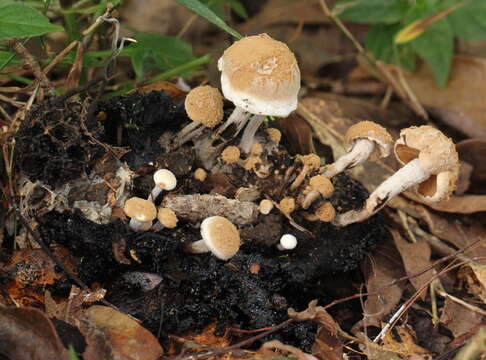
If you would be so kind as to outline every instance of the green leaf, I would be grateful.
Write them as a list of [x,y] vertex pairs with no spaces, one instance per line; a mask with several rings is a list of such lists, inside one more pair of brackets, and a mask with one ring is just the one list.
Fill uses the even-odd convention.
[[486,38],[486,1],[482,0],[475,0],[467,3],[448,17],[448,19],[456,36],[468,40],[477,40]]
[[242,18],[244,19],[248,19],[248,14],[245,8],[241,2],[236,0],[226,0],[227,4],[228,2],[234,12]]
[[230,27],[219,17],[211,10],[206,6],[197,0],[176,0],[176,2],[192,11],[215,25],[219,27],[233,36],[238,39],[243,37],[235,30]]
[[335,5],[333,9],[334,13],[344,20],[358,23],[381,24],[389,24],[398,22],[404,18],[411,7],[408,0],[340,0]]
[[47,18],[38,11],[22,3],[6,1],[0,1],[0,40],[29,37],[42,35],[46,33],[57,31],[63,31],[62,27],[51,24]]
[[435,77],[437,85],[440,87],[444,87],[447,83],[448,80],[453,53],[453,42],[454,38],[452,29],[446,18],[436,23],[427,29],[421,36],[410,42],[412,47],[422,59],[426,61],[430,66]]
[[138,79],[142,79],[149,71],[155,68],[164,71],[191,61],[194,57],[191,46],[186,42],[178,38],[169,36],[164,36],[156,34],[141,33],[136,36],[137,43],[131,45],[122,51],[122,55],[126,55],[131,57],[132,65],[136,74]]

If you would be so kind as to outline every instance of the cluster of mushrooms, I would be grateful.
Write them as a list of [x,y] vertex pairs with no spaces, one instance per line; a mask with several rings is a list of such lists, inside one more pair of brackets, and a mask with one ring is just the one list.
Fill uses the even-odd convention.
[[[448,197],[455,188],[459,167],[458,155],[453,142],[440,131],[430,126],[411,127],[401,131],[399,139],[394,142],[387,130],[378,124],[368,121],[361,121],[348,129],[345,138],[348,148],[347,153],[331,164],[322,165],[319,156],[312,154],[297,157],[291,171],[280,174],[282,181],[288,181],[287,193],[277,202],[267,196],[258,203],[259,214],[266,215],[276,209],[291,219],[291,213],[298,210],[305,219],[312,221],[332,222],[335,226],[344,226],[365,220],[379,211],[393,197],[410,188],[420,197],[428,202],[436,202]],[[198,138],[209,128],[213,139],[217,139],[231,124],[237,127],[231,138],[232,140],[244,129],[239,146],[226,146],[219,154],[220,164],[227,166],[240,166],[247,171],[253,171],[260,179],[279,173],[279,169],[273,170],[267,155],[277,148],[282,134],[275,128],[266,128],[266,143],[263,145],[257,141],[256,133],[266,116],[286,117],[297,108],[297,97],[300,86],[300,72],[294,55],[284,43],[275,40],[264,34],[242,38],[228,48],[218,62],[224,96],[236,106],[234,110],[223,125],[223,97],[219,90],[208,85],[196,87],[188,93],[185,102],[185,109],[192,122],[177,134],[175,142],[177,146]],[[392,150],[396,158],[403,166],[373,191],[361,209],[337,214],[329,199],[334,190],[332,181],[333,177],[368,160],[374,160],[388,156]],[[156,209],[154,202],[163,190],[170,191],[177,187],[177,179],[168,169],[160,169],[154,173],[155,187],[147,199],[131,198],[126,201],[124,211],[131,218],[130,227],[136,231],[177,227],[177,214],[167,206]],[[211,252],[220,259],[227,260],[238,252],[240,245],[240,237],[238,229],[228,218],[219,215],[206,217],[200,225],[202,240],[187,245],[187,251],[193,253]],[[298,241],[294,235],[284,233],[277,246],[279,250],[289,250],[296,247]],[[194,173],[195,179],[203,182],[210,170],[199,168]],[[159,221],[153,226],[155,217]],[[261,196],[250,201],[258,201]]]

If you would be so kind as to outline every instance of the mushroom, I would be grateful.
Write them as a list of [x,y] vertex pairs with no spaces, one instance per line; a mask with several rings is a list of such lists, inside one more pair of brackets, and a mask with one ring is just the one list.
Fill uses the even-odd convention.
[[195,254],[210,252],[218,258],[222,260],[227,260],[234,256],[238,252],[240,245],[240,235],[238,230],[234,224],[224,217],[220,216],[212,216],[203,220],[200,228],[202,239],[189,244],[185,249],[189,252]]
[[201,168],[197,168],[194,172],[194,178],[198,181],[202,182],[206,180],[207,176],[207,172],[203,169]]
[[302,203],[302,209],[308,209],[312,204],[315,201],[321,196],[325,198],[329,198],[334,191],[334,187],[331,181],[326,177],[322,175],[317,175],[310,178],[309,183],[308,189],[305,189],[308,191]]
[[288,215],[294,211],[296,207],[295,200],[294,198],[290,197],[285,197],[279,202],[279,206],[278,207],[282,212],[283,213]]
[[300,87],[300,71],[295,56],[284,43],[275,40],[266,34],[245,37],[227,48],[222,56],[218,61],[218,69],[222,72],[221,77],[222,91],[225,97],[234,103],[235,109],[224,125],[217,130],[218,135],[234,122],[238,125],[235,137],[246,124],[249,114],[254,114],[245,130],[240,143],[240,147],[246,154],[252,146],[254,135],[266,116],[286,117],[297,108],[297,97]]
[[225,163],[230,164],[234,164],[239,162],[240,156],[240,150],[235,146],[228,146],[222,151],[221,156],[221,158]]
[[282,136],[280,130],[279,130],[275,128],[267,128],[266,131],[270,141],[274,142],[278,144],[280,141]]
[[373,160],[383,157],[387,157],[390,153],[393,142],[392,138],[386,129],[380,125],[370,121],[362,121],[349,128],[345,135],[345,141],[348,146],[348,152],[333,163],[324,167],[323,175],[330,178],[346,170],[354,167],[364,162],[368,159]]
[[157,213],[157,218],[161,225],[165,228],[173,228],[177,227],[178,219],[174,211],[171,209],[163,207],[160,207]]
[[356,222],[363,221],[378,212],[393,197],[412,187],[418,196],[429,202],[436,202],[446,198],[454,191],[459,169],[459,159],[454,143],[440,131],[430,126],[422,126],[418,127],[414,126],[401,131],[400,137],[395,143],[394,150],[395,156],[404,166],[378,186],[368,198],[362,210],[354,210],[338,215],[333,222],[337,225],[344,226]]
[[149,229],[152,225],[152,221],[156,218],[157,212],[155,205],[151,201],[136,197],[132,197],[125,202],[124,207],[124,211],[127,216],[131,218],[129,225],[132,230],[137,231],[145,231]]
[[270,213],[274,206],[272,202],[273,201],[271,201],[267,199],[264,199],[260,201],[259,206],[259,212],[264,215],[268,215]]
[[334,219],[336,215],[336,211],[331,203],[327,201],[321,205],[316,209],[315,214],[318,219],[319,220],[323,222],[330,222]]
[[183,144],[199,134],[204,127],[211,128],[220,123],[224,117],[223,106],[223,98],[218,89],[207,85],[203,86],[199,86],[191,90],[187,95],[185,101],[185,109],[188,116],[193,122],[183,128],[176,136],[176,142],[178,146]]
[[280,241],[277,245],[278,250],[282,251],[294,249],[297,245],[297,239],[294,235],[290,234],[284,234],[280,239]]
[[290,188],[292,191],[298,188],[302,183],[309,172],[313,171],[318,169],[320,165],[320,157],[315,154],[310,154],[301,156],[297,159],[304,165],[301,171],[291,185]]
[[147,199],[154,202],[155,200],[162,191],[163,190],[169,191],[174,189],[177,185],[177,180],[174,174],[170,170],[166,169],[159,169],[154,173],[153,178],[156,186],[152,189],[151,193]]

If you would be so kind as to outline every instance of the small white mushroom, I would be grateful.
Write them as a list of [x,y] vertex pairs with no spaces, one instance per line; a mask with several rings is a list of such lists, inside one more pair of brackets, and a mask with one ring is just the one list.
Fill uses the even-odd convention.
[[149,195],[148,200],[154,202],[159,195],[163,190],[169,191],[174,189],[177,185],[177,180],[174,174],[170,170],[166,169],[159,169],[154,173],[153,177],[155,184],[155,186]]
[[393,143],[392,138],[386,129],[380,125],[370,121],[362,121],[349,128],[345,135],[345,141],[348,146],[348,152],[333,163],[324,167],[323,175],[329,178],[333,177],[364,162],[369,159],[374,160],[383,157],[388,157]]
[[245,130],[240,143],[240,147],[246,154],[250,149],[253,143],[255,133],[267,115],[282,117],[288,116],[297,106],[297,97],[300,86],[300,71],[295,56],[285,44],[272,38],[266,34],[262,34],[243,38],[226,49],[223,55],[218,61],[218,69],[222,72],[221,77],[222,90],[225,97],[234,103],[235,109],[224,125],[217,130],[218,135],[234,122],[238,128],[235,135],[244,127],[250,114],[254,114]]
[[277,248],[281,251],[290,250],[294,249],[297,245],[297,239],[294,235],[290,234],[284,234],[281,238],[279,244],[277,244]]
[[157,211],[154,205],[151,201],[143,199],[136,197],[132,197],[125,202],[124,207],[124,211],[127,216],[131,218],[129,226],[135,231],[144,231],[148,230],[152,226],[152,222],[155,218],[157,214]]
[[397,160],[405,165],[376,188],[366,201],[362,210],[353,210],[336,216],[334,223],[341,226],[365,220],[380,210],[390,199],[408,189],[413,188],[416,194],[427,201],[436,202],[448,197],[455,189],[459,168],[458,155],[453,142],[440,131],[430,126],[414,126],[401,131],[399,139],[395,142],[394,151]]
[[223,260],[227,260],[234,256],[238,252],[240,245],[240,235],[238,230],[234,224],[224,217],[220,216],[212,216],[203,220],[200,228],[202,239],[189,244],[186,248],[188,252],[196,254],[210,252],[219,259]]

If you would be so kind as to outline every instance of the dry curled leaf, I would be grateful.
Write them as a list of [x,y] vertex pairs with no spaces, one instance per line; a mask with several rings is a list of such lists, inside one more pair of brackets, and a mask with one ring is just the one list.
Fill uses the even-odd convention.
[[445,302],[440,319],[441,323],[451,331],[456,338],[468,332],[479,324],[483,321],[484,316],[476,312],[471,310],[460,304],[456,302],[451,300],[450,298],[446,298]]
[[277,340],[268,341],[261,346],[258,356],[267,359],[277,358],[283,356],[293,359],[302,360],[318,360],[313,355],[307,354],[301,350],[293,346],[287,345]]
[[143,327],[132,318],[120,312],[109,307],[104,306],[94,305],[80,314],[80,330],[85,337],[88,345],[83,355],[85,360],[113,359],[118,360],[144,359],[145,360],[158,359],[163,353],[162,347],[152,333]]
[[385,334],[383,341],[384,349],[399,355],[406,357],[419,354],[428,354],[433,355],[429,351],[416,344],[417,340],[416,340],[412,330],[406,325],[395,327],[399,340],[395,339],[392,332],[390,331]]
[[0,356],[5,359],[26,360],[57,360],[68,359],[68,354],[51,322],[43,312],[33,308],[8,308],[0,307],[0,333],[1,345]]
[[[431,253],[430,245],[426,242],[408,243],[396,230],[391,230],[395,245],[401,256],[406,273],[410,277],[410,281],[417,291],[424,285],[430,282],[435,274],[435,270],[431,267],[431,263],[430,259]],[[425,290],[421,294],[422,300],[424,300],[426,295]],[[413,276],[421,273],[423,273],[420,276]]]
[[456,144],[457,150],[461,159],[469,164],[474,168],[470,178],[471,184],[472,191],[479,191],[482,193],[486,192],[485,183],[486,185],[486,161],[483,160],[486,158],[486,141],[479,139],[467,139]]

